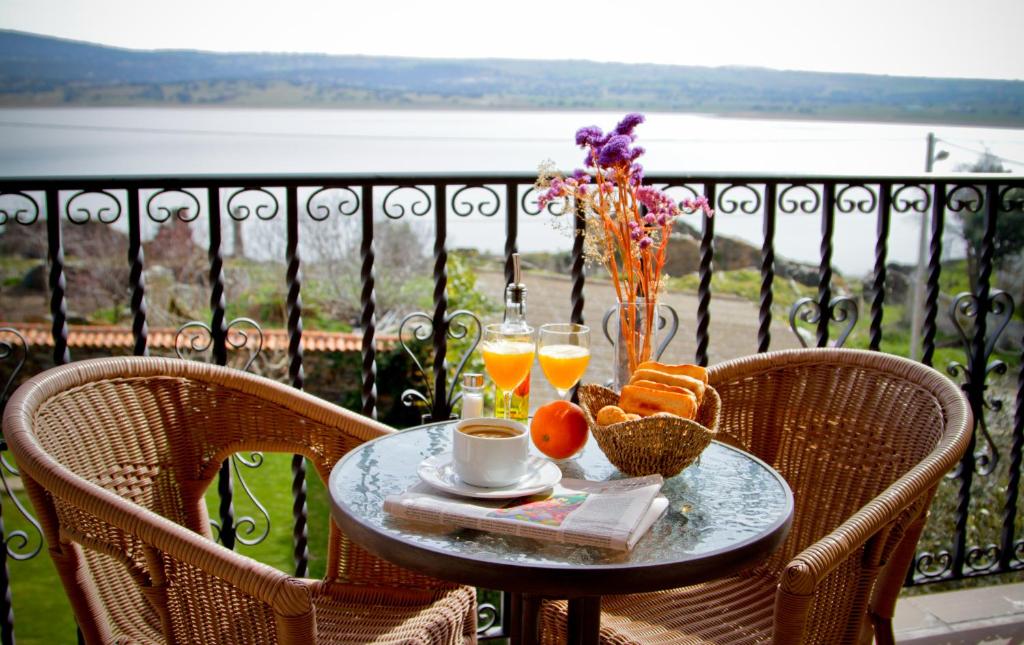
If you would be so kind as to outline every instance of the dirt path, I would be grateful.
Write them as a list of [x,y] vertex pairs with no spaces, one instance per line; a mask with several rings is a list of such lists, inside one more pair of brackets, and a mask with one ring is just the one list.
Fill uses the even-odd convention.
[[[710,308],[711,318],[709,330],[709,360],[711,364],[757,352],[758,308],[753,303],[730,296],[713,294]],[[612,347],[599,328],[605,311],[616,301],[612,285],[608,280],[588,279],[585,290],[584,320],[592,329],[592,359],[585,377],[586,381],[603,383],[611,378]],[[528,320],[535,327],[546,322],[568,322],[570,314],[571,283],[568,277],[541,276],[527,273],[525,280],[528,290]],[[680,328],[661,360],[671,363],[694,362],[696,347],[696,316],[698,301],[696,294],[669,292],[662,301],[675,308],[680,318]],[[553,399],[556,395],[537,366],[531,374],[531,408]],[[504,289],[504,275],[498,272],[478,272],[478,289],[500,302]],[[799,343],[785,324],[774,320],[771,330],[771,349],[799,348]]]

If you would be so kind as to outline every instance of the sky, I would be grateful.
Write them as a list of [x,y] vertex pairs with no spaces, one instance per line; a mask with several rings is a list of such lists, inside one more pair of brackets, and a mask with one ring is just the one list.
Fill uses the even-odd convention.
[[739,65],[783,69],[962,78],[1024,79],[1024,61],[1019,40],[1024,22],[1024,0],[699,0],[590,0],[578,4],[531,0],[498,3],[485,0],[175,0],[0,0],[0,27],[135,49],[194,49],[214,51],[259,51],[458,58],[578,59],[613,62],[713,66]]

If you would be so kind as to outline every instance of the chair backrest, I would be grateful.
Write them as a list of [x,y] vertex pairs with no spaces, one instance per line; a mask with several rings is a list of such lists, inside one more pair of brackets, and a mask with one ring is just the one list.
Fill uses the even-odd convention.
[[817,597],[832,600],[811,606],[808,635],[821,628],[813,642],[837,642],[856,629],[835,616],[856,615],[866,601],[878,571],[867,571],[875,559],[884,563],[908,527],[926,511],[939,481],[963,453],[971,428],[971,414],[961,391],[950,380],[929,367],[884,353],[837,349],[809,349],[768,353],[726,362],[710,369],[709,380],[721,396],[720,437],[759,456],[783,474],[793,491],[795,504],[792,530],[781,548],[762,566],[777,577],[793,558],[852,519],[872,502],[872,515],[884,508],[887,536],[880,542],[861,547],[877,551],[842,561],[829,572]]
[[[79,362],[49,370],[25,383],[9,402],[4,415],[4,435],[13,451],[84,636],[92,643],[124,639],[141,642],[310,642],[315,636],[315,621],[308,585],[213,543],[203,495],[222,464],[233,452],[260,451],[294,453],[308,457],[325,481],[335,461],[355,445],[391,429],[269,380],[225,368],[172,359],[118,358]],[[328,556],[328,577],[347,577],[348,569],[362,557],[333,527]]]

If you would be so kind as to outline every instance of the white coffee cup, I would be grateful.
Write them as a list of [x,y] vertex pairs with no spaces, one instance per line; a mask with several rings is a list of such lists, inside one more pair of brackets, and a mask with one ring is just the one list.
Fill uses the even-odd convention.
[[473,486],[493,488],[512,485],[524,477],[529,455],[529,435],[525,426],[517,421],[489,418],[473,418],[462,420],[454,426],[452,439],[454,471],[461,481]]

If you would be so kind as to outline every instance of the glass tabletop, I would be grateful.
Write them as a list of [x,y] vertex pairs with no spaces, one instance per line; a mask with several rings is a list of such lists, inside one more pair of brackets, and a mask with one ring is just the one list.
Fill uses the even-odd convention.
[[[670,503],[668,511],[629,553],[453,528],[434,527],[391,517],[382,510],[384,497],[400,493],[418,483],[417,467],[424,459],[450,450],[454,421],[410,429],[372,441],[357,448],[334,467],[329,484],[334,517],[343,528],[380,539],[391,546],[407,545],[419,553],[432,552],[453,558],[531,567],[567,569],[649,567],[702,559],[714,555],[724,556],[757,542],[762,542],[763,558],[781,542],[791,519],[793,504],[790,488],[776,471],[750,454],[714,441],[695,464],[665,482],[663,491]],[[608,461],[592,436],[578,457],[557,462],[565,477],[600,481],[625,477]]]

